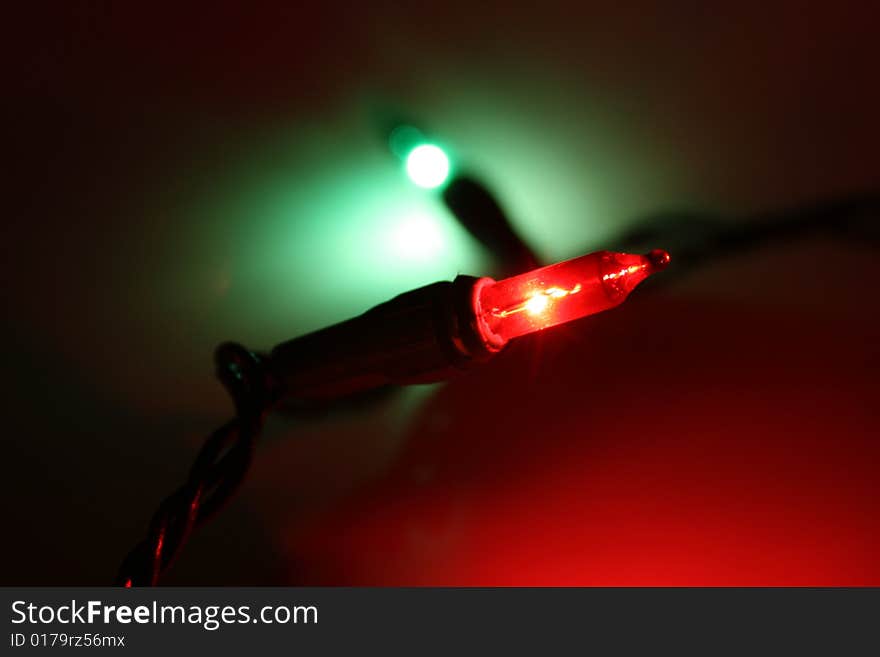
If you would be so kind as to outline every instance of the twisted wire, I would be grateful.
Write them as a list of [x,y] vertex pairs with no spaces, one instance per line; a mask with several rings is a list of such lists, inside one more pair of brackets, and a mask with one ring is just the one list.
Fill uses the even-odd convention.
[[123,560],[117,579],[118,584],[126,587],[158,585],[161,577],[172,565],[194,529],[206,522],[224,506],[239,487],[251,464],[255,446],[263,426],[265,415],[277,397],[273,380],[262,359],[237,343],[223,343],[215,352],[217,375],[232,397],[236,411],[236,417],[212,433],[208,438],[197,455],[184,484],[163,500],[150,521],[146,537],[135,546]]

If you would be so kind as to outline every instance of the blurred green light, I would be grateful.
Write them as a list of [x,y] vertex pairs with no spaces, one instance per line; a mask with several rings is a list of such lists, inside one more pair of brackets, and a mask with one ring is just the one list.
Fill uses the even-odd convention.
[[416,214],[399,222],[394,230],[393,237],[397,258],[402,258],[422,260],[436,257],[444,248],[444,236],[436,220],[432,217],[425,214]]
[[424,188],[437,188],[445,182],[450,172],[450,165],[448,157],[442,149],[432,144],[422,144],[413,149],[409,154],[406,160],[406,170],[411,180],[417,185]]

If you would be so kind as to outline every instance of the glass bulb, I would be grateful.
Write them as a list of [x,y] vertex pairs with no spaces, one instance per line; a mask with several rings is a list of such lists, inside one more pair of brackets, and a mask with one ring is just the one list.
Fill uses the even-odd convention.
[[485,278],[474,294],[480,332],[489,343],[499,345],[517,337],[612,308],[623,302],[632,290],[650,275],[665,268],[671,259],[668,253],[658,249],[644,255],[618,253],[602,251],[548,266],[496,282]]

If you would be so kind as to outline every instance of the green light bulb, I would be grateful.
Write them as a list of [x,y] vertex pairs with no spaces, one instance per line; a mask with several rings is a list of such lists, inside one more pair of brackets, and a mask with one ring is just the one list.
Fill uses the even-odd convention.
[[406,158],[406,171],[411,180],[417,185],[424,188],[437,188],[447,180],[450,170],[450,162],[444,151],[436,145],[430,144],[422,144],[413,149]]

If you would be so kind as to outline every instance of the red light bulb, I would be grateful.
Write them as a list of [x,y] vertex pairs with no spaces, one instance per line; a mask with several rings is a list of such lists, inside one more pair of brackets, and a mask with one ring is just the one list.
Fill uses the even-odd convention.
[[496,282],[491,279],[481,279],[475,289],[474,298],[480,332],[487,343],[500,347],[511,339],[612,308],[620,304],[636,286],[652,274],[665,268],[670,260],[669,254],[662,250],[655,250],[645,255],[627,254],[602,251],[548,266]]

